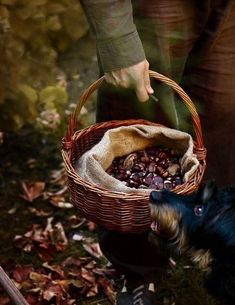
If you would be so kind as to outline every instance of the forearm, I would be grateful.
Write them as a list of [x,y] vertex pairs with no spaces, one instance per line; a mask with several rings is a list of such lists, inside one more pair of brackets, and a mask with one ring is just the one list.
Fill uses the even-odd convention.
[[132,10],[132,5],[130,0],[125,0],[121,1],[115,0],[81,0],[85,12],[90,23],[90,27],[96,38],[98,51],[103,69],[106,72],[131,66],[145,59],[145,56],[142,44],[133,21]]

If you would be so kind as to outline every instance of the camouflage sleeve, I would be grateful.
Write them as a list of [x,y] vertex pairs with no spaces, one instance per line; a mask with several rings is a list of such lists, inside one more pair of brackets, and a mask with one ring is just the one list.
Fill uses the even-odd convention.
[[131,0],[81,0],[85,12],[92,31],[96,37],[98,54],[99,55],[102,67],[105,72],[127,67],[135,64],[145,59],[145,55],[144,50],[133,20]]

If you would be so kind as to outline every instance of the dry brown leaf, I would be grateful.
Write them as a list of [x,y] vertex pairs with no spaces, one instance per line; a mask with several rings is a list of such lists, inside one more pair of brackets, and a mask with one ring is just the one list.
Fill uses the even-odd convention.
[[70,216],[68,220],[69,226],[69,227],[75,229],[73,228],[77,228],[83,225],[86,221],[86,219],[84,218],[82,218],[76,215],[71,215],[73,216]]
[[115,304],[116,297],[116,293],[112,284],[109,280],[103,277],[101,277],[98,279],[98,283],[102,286],[104,292],[112,304]]
[[47,212],[42,210],[42,209],[39,210],[35,208],[31,207],[28,208],[31,213],[39,217],[47,217],[51,215],[51,212]]
[[14,238],[14,244],[17,248],[21,249],[26,252],[31,252],[33,247],[32,241],[27,238],[24,237],[20,235],[16,235]]
[[73,208],[73,206],[70,202],[66,202],[64,197],[60,195],[55,195],[57,196],[52,196],[50,199],[50,203],[54,206],[60,208],[64,208],[66,209]]
[[11,302],[9,297],[0,296],[0,305],[10,305],[10,301]]
[[60,222],[59,222],[55,224],[54,228],[53,228],[49,231],[49,235],[52,242],[55,246],[58,251],[64,250],[67,246],[68,244],[68,240],[65,234],[63,226]]
[[53,297],[57,295],[55,291],[51,291],[49,288],[47,291],[46,289],[43,293],[43,298],[48,301],[50,301]]
[[100,259],[103,255],[101,251],[98,243],[84,243],[83,246],[84,249],[92,256],[96,258]]
[[92,269],[93,270],[96,266],[96,262],[93,260],[89,262],[87,262],[89,263],[84,266],[86,269]]
[[25,182],[21,182],[22,187],[23,191],[23,194],[20,194],[20,198],[21,197],[27,201],[29,202],[33,202],[34,200],[42,195],[45,188],[45,182],[39,181],[32,184],[26,184]]
[[96,282],[88,291],[86,294],[87,297],[93,297],[97,295],[98,293],[98,285]]
[[51,280],[51,278],[47,275],[40,273],[32,271],[31,273],[30,271],[29,277],[34,283],[38,285],[38,284],[42,282],[43,283],[50,282]]
[[81,268],[81,277],[85,280],[91,284],[93,284],[94,285],[96,281],[96,279],[94,273],[92,271],[88,270],[85,268]]
[[42,243],[39,245],[40,249],[38,249],[38,255],[43,261],[47,262],[51,262],[53,259],[53,255],[55,252],[55,247],[52,245],[48,243]]
[[52,229],[52,223],[54,218],[53,217],[49,217],[47,220],[47,224],[45,228],[43,233],[45,237],[46,236],[47,236]]
[[64,275],[64,270],[62,270],[62,268],[58,265],[49,265],[48,262],[44,262],[42,265],[43,267],[52,271],[56,273],[62,278],[64,278],[65,274]]
[[31,273],[33,269],[32,266],[16,266],[13,271],[12,274],[14,280],[20,283],[28,279],[29,277],[30,271]]
[[63,261],[62,266],[65,267],[73,265],[76,266],[80,267],[83,262],[88,260],[87,259],[86,257],[85,260],[81,258],[75,258],[70,256],[68,257]]
[[81,288],[85,285],[80,281],[82,280],[76,279],[77,280],[73,279],[66,279],[62,280],[58,280],[57,283],[62,286],[65,290],[68,290],[69,286],[72,285],[77,288]]
[[45,290],[43,291],[42,295],[44,300],[50,301],[53,297],[56,297],[56,305],[65,304],[60,302],[63,300],[65,300],[66,293],[63,288],[63,287],[56,283],[51,283],[49,287]]
[[60,190],[49,192],[50,191],[46,192],[46,194],[48,197],[56,196],[60,196],[66,193],[68,189],[68,187],[66,184],[65,186],[61,186],[63,187],[59,189]]
[[26,301],[31,305],[38,305],[38,298],[37,294],[33,293],[29,293],[26,297]]
[[64,167],[60,168],[62,169],[56,170],[52,170],[51,173],[51,181],[49,181],[53,184],[63,185],[64,187],[66,180],[66,172]]

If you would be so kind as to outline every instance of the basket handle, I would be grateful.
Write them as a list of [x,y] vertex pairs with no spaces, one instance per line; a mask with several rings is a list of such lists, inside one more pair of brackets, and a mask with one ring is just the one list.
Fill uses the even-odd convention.
[[[197,148],[204,150],[204,147],[201,126],[200,119],[197,112],[194,104],[190,98],[186,93],[176,82],[165,76],[159,73],[150,70],[149,75],[155,79],[161,81],[169,86],[179,94],[189,111],[191,115],[197,143]],[[77,123],[77,119],[82,107],[86,102],[89,97],[94,91],[100,87],[104,80],[104,76],[103,76],[97,80],[88,87],[85,91],[80,98],[76,107],[70,118],[69,125],[63,142],[69,145],[76,130]]]

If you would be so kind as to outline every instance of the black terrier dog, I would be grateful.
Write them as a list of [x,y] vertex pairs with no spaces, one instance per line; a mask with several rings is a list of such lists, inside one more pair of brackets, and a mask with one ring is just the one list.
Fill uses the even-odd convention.
[[152,231],[149,236],[150,242],[154,243],[160,248],[164,247],[169,253],[188,254],[194,262],[199,262],[203,267],[207,266],[205,285],[210,293],[227,304],[235,304],[235,188],[223,189],[217,189],[213,183],[209,183],[200,187],[198,191],[189,195],[180,195],[166,190],[160,191],[152,191],[150,195],[150,202],[151,216],[153,220],[152,226]]

